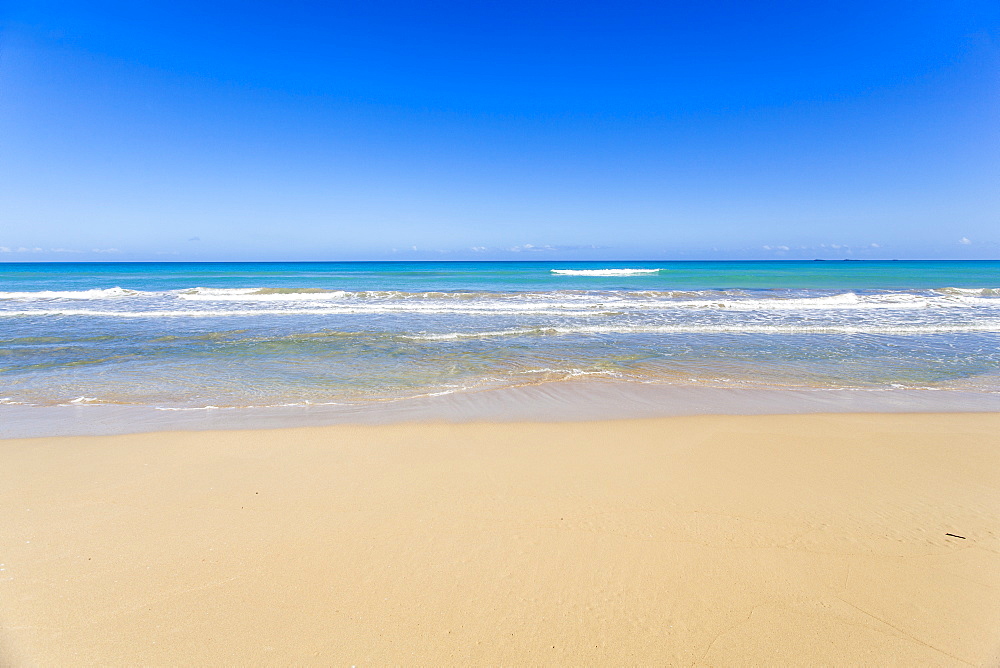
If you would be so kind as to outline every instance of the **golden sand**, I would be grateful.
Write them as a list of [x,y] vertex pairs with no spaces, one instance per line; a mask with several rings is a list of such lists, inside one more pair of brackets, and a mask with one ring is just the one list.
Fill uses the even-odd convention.
[[185,432],[0,441],[0,618],[4,664],[77,665],[201,664],[458,665],[995,665],[1000,657],[1000,414],[875,414],[675,418],[585,423],[349,426],[261,431]]

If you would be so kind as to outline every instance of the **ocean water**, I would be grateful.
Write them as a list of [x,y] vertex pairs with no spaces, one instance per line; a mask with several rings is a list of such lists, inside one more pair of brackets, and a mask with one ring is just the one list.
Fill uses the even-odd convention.
[[779,262],[79,263],[0,264],[0,435],[65,431],[82,412],[50,409],[111,406],[166,412],[229,410],[244,416],[259,409],[339,407],[348,412],[439,397],[536,387],[586,392],[586,388],[663,391],[728,389],[769,393],[846,392],[906,406],[901,397],[916,397],[921,409],[970,405],[981,408],[1000,395],[1000,261],[787,261]]

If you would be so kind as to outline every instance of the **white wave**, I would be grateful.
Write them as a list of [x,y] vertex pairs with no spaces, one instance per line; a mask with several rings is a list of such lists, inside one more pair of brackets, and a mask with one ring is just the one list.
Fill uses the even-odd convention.
[[496,301],[525,302],[541,299],[574,299],[573,293],[546,292],[493,293],[481,292],[446,292],[442,291],[410,292],[391,290],[352,291],[320,289],[248,288],[227,289],[195,288],[176,293],[178,299],[200,301],[245,301],[249,302],[286,301],[341,301],[355,303],[405,302],[410,303],[433,302],[492,302]]
[[567,377],[592,376],[593,375],[618,377],[622,374],[609,370],[587,370],[574,368],[568,369],[538,368],[540,369],[530,369],[516,372],[521,375],[536,374],[555,374],[553,373],[563,374]]
[[403,336],[415,340],[449,340],[537,335],[594,334],[824,334],[829,333],[850,334],[915,335],[943,333],[1000,333],[1000,322],[970,324],[884,325],[763,325],[742,324],[722,325],[663,325],[603,326],[518,328],[503,330],[413,334]]
[[261,288],[229,288],[225,289],[203,288],[196,288],[178,293],[178,297],[183,300],[202,301],[229,301],[274,302],[301,301],[324,301],[342,299],[348,295],[347,291],[337,290],[300,290],[302,291]]
[[427,333],[402,335],[401,338],[430,341],[439,340],[451,340],[511,336],[534,335],[569,333],[567,328],[518,328],[514,329],[472,332]]
[[214,288],[197,287],[181,291],[181,295],[190,295],[221,296],[251,294],[259,291],[263,288],[256,287],[244,288]]
[[[852,291],[815,296],[778,291],[771,293],[734,290],[648,291],[610,291],[556,290],[532,292],[458,292],[352,291],[305,288],[248,287],[244,288],[198,288],[160,292],[145,292],[115,287],[73,291],[0,292],[0,316],[57,314],[55,310],[30,312],[10,309],[10,303],[108,300],[109,305],[130,296],[129,305],[142,305],[140,313],[59,310],[59,315],[118,315],[125,317],[248,315],[266,312],[293,314],[337,312],[348,314],[376,313],[483,314],[495,313],[526,314],[569,314],[605,311],[643,312],[679,309],[747,311],[831,310],[846,309],[911,309],[968,307],[1000,309],[1000,288],[944,288],[921,291],[900,290],[858,294]],[[211,308],[212,303],[235,302],[257,307],[262,310],[231,310],[193,311],[164,309],[173,300],[179,307],[185,302],[203,302]],[[550,270],[554,272],[657,272],[653,269],[609,269],[605,270]],[[297,304],[317,308],[313,311],[293,308]]]
[[[586,317],[606,317],[618,314],[649,314],[693,310],[753,313],[788,312],[862,311],[867,310],[897,311],[957,309],[1000,310],[1000,300],[982,291],[970,294],[936,291],[892,291],[859,294],[852,292],[814,296],[786,293],[768,294],[727,291],[652,292],[646,291],[553,291],[518,293],[446,292],[409,293],[394,291],[290,291],[278,288],[199,288],[178,293],[140,293],[115,288],[106,290],[52,293],[0,293],[8,295],[30,294],[39,301],[38,295],[87,295],[80,299],[97,299],[130,295],[144,296],[117,303],[129,305],[128,309],[98,308],[93,309],[57,307],[58,299],[50,297],[44,307],[20,308],[10,306],[24,302],[18,299],[0,303],[0,317],[29,316],[78,316],[134,318],[185,317],[229,317],[271,315],[362,315],[371,314],[484,315],[520,315]],[[201,308],[179,301],[170,301],[177,299],[198,301],[204,304]],[[222,304],[238,302],[243,308],[225,308]]]
[[17,311],[0,311],[0,317],[61,316],[103,317],[120,318],[179,318],[192,317],[196,318],[244,316],[279,315],[305,315],[328,314],[332,311],[325,309],[289,309],[273,310],[255,309],[233,310],[161,310],[139,311],[109,311],[78,309],[34,309]]
[[644,292],[575,293],[571,292],[507,293],[409,293],[389,291],[365,292],[262,292],[258,288],[228,294],[180,295],[185,299],[208,301],[273,302],[307,302],[343,313],[437,313],[486,314],[490,313],[565,314],[601,311],[661,311],[677,309],[722,309],[736,311],[871,309],[913,309],[972,306],[1000,307],[1000,300],[972,296],[915,294],[908,292],[891,292],[861,295],[851,292],[813,297],[720,294],[715,291],[702,291],[711,298],[697,298],[698,292],[660,294]]
[[948,287],[935,290],[940,293],[965,296],[988,297],[1000,297],[1000,288],[966,288]]
[[852,292],[816,297],[778,297],[735,299],[692,300],[667,302],[676,307],[703,308],[716,308],[745,311],[760,310],[797,310],[875,308],[923,308],[929,305],[929,300],[925,297],[904,293],[860,296]]
[[588,276],[625,276],[655,274],[659,273],[661,269],[628,268],[612,269],[574,270],[551,269],[551,273],[559,275]]
[[141,294],[137,291],[130,290],[118,287],[103,289],[93,289],[77,291],[46,291],[24,292],[0,292],[0,300],[46,300],[61,299],[84,300],[104,299],[131,296]]
[[211,405],[205,405],[207,406],[195,407],[167,407],[153,406],[153,410],[166,411],[191,411],[214,410],[218,410],[222,407]]
[[[157,310],[142,311],[71,309],[37,309],[8,311],[0,310],[0,318],[29,317],[79,317],[141,319],[172,318],[198,318],[286,316],[330,316],[396,314],[416,314],[450,316],[540,316],[583,318],[591,319],[613,317],[627,313],[638,315],[667,311],[663,309],[616,308],[609,306],[603,309],[572,309],[567,307],[549,308],[539,305],[532,307],[482,308],[410,307],[399,306],[324,308],[292,308]],[[704,305],[686,304],[689,308],[727,308],[734,312],[747,313],[752,317],[753,313],[779,309],[757,308],[741,304],[731,306],[719,304]],[[982,331],[993,331],[991,325]],[[794,307],[785,307],[790,311],[794,311]]]

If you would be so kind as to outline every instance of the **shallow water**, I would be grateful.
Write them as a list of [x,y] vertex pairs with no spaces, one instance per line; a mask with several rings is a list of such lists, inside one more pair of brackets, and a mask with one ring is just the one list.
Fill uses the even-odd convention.
[[942,391],[987,394],[1000,392],[1000,262],[862,262],[338,263],[0,264],[0,409],[108,405],[154,409],[258,409],[263,407],[374,406],[422,397],[572,382],[586,387],[597,382],[649,386],[786,390]]

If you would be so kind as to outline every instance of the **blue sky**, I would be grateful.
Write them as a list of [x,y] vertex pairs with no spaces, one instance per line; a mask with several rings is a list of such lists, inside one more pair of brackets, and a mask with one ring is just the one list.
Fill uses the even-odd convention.
[[13,0],[4,7],[0,37],[0,260],[244,260],[459,259],[1000,258],[1000,4],[994,2],[757,3],[581,2],[574,3],[58,2]]

